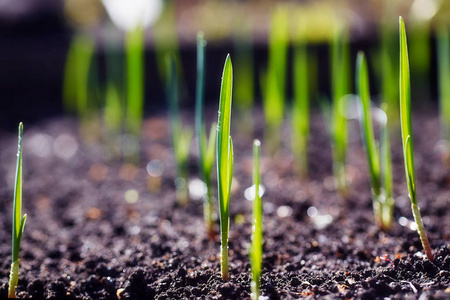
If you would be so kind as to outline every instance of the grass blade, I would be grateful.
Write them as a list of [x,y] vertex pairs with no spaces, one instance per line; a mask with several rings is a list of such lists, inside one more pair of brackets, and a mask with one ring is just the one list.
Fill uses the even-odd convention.
[[217,135],[217,171],[218,195],[220,214],[221,246],[221,271],[223,280],[228,280],[228,244],[229,222],[229,205],[231,184],[233,157],[233,152],[232,141],[230,135],[231,112],[232,102],[232,84],[233,80],[231,59],[228,54],[224,66],[222,78],[218,118]]
[[403,19],[399,16],[400,46],[400,100],[401,126],[403,150],[404,157],[405,171],[408,189],[411,202],[413,215],[418,228],[418,232],[425,252],[429,260],[433,260],[433,256],[429,242],[423,224],[416,196],[415,182],[414,163],[412,137],[411,114],[410,83],[410,78],[408,52],[405,26]]
[[19,261],[20,263],[19,255],[21,239],[27,218],[26,214],[22,216],[22,153],[23,124],[20,122],[18,129],[18,147],[15,179],[14,200],[13,208],[12,231],[12,260],[8,292],[8,298],[15,298],[15,288],[18,283]]

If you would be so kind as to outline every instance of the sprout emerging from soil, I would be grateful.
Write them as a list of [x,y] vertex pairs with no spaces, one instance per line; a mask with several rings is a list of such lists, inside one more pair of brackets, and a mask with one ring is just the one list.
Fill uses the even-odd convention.
[[[370,97],[369,83],[367,63],[363,52],[359,52],[357,57],[356,82],[356,86],[361,102],[361,127],[362,137],[367,158],[371,184],[372,188],[373,204],[374,213],[377,225],[384,230],[388,230],[391,226],[393,211],[394,200],[392,197],[392,174],[391,159],[389,143],[389,136],[385,124],[382,124],[382,154],[381,152],[382,161],[380,161],[380,153],[374,135],[372,123]],[[384,177],[382,181],[382,173]]]
[[212,188],[211,181],[212,169],[214,161],[214,152],[216,141],[216,123],[212,123],[210,131],[209,142],[206,136],[206,132],[203,118],[204,90],[204,74],[205,50],[206,42],[203,36],[203,33],[198,33],[197,38],[197,75],[196,98],[196,108],[195,125],[196,133],[198,137],[199,163],[200,176],[206,187],[206,192],[203,196],[204,204],[204,219],[209,239],[215,238],[214,221],[214,206],[212,194]]
[[410,200],[414,219],[417,225],[417,229],[426,255],[429,260],[433,260],[433,255],[431,249],[422,220],[420,209],[417,202],[417,197],[415,185],[414,160],[412,137],[411,112],[410,87],[410,78],[407,40],[405,26],[402,17],[399,17],[400,45],[400,107],[401,127],[403,151],[406,177]]
[[229,222],[229,205],[233,166],[233,146],[232,139],[230,135],[231,111],[232,103],[232,88],[233,80],[231,59],[228,53],[225,62],[222,78],[218,118],[217,133],[217,150],[216,154],[218,191],[218,195],[220,214],[221,248],[221,270],[223,280],[229,280],[228,269],[228,244]]
[[175,180],[176,192],[177,200],[180,205],[186,205],[189,199],[187,182],[188,178],[188,158],[191,140],[192,140],[193,132],[192,128],[188,127],[183,128],[180,114],[178,108],[178,89],[176,69],[174,58],[170,56],[167,61],[167,72],[168,76],[167,83],[167,94],[169,105],[169,116],[173,142],[175,160],[176,164],[177,177]]
[[251,248],[249,253],[252,273],[251,290],[251,295],[252,299],[257,300],[260,295],[260,281],[262,266],[262,260],[263,228],[263,211],[261,198],[259,193],[260,179],[259,165],[260,149],[261,144],[259,140],[254,140],[253,145],[253,185],[255,189],[253,204],[253,213],[252,236]]
[[332,64],[331,68],[332,80],[333,105],[331,134],[332,138],[333,171],[337,189],[342,193],[346,193],[347,185],[345,174],[345,166],[348,143],[347,124],[347,120],[344,114],[346,110],[346,102],[344,96],[348,94],[349,90],[349,57],[348,34],[344,29],[340,29],[333,39],[331,50]]
[[18,283],[19,264],[20,260],[19,255],[20,246],[22,234],[24,229],[27,217],[26,214],[22,216],[22,147],[23,125],[21,122],[18,129],[18,147],[16,171],[15,179],[14,202],[13,207],[12,234],[12,261],[10,274],[8,294],[8,298],[15,298],[15,289]]

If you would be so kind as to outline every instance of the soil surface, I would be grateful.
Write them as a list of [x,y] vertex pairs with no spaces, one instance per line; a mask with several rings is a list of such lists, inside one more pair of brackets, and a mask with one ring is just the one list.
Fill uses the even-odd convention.
[[[68,119],[57,119],[29,127],[25,123],[24,146],[24,210],[28,218],[22,242],[19,281],[16,294],[20,297],[64,299],[245,299],[250,297],[250,267],[247,248],[251,233],[251,202],[244,197],[244,191],[251,185],[252,151],[252,136],[244,133],[236,118],[232,132],[235,148],[234,186],[230,205],[231,217],[229,245],[230,281],[224,282],[220,277],[219,240],[211,241],[207,238],[203,221],[202,200],[192,199],[185,208],[176,204],[174,183],[175,171],[166,115],[148,118],[144,123],[141,145],[141,163],[136,165],[124,164],[99,143],[82,142],[75,121]],[[369,179],[358,126],[354,120],[350,122],[350,143],[348,164],[349,192],[345,198],[334,190],[331,166],[331,150],[326,128],[319,113],[313,115],[311,140],[309,150],[309,180],[300,180],[293,172],[288,121],[282,135],[284,144],[273,159],[263,155],[261,162],[262,181],[266,189],[264,197],[264,248],[262,288],[263,299],[450,299],[450,176],[435,150],[439,135],[439,122],[436,111],[431,110],[413,116],[416,175],[419,203],[435,258],[432,262],[425,258],[417,232],[411,229],[412,217],[405,181],[400,138],[392,140],[396,204],[394,225],[390,231],[382,232],[374,225]],[[17,139],[13,133],[1,133],[0,138],[0,231],[0,298],[6,298],[11,257],[11,218]],[[146,165],[153,160],[151,166],[163,165],[162,176],[149,176]],[[255,137],[263,138],[261,112],[256,111]],[[190,169],[192,178],[197,177],[196,154],[192,145]],[[216,118],[214,109],[207,113],[211,120]],[[133,144],[129,137],[125,145]]]

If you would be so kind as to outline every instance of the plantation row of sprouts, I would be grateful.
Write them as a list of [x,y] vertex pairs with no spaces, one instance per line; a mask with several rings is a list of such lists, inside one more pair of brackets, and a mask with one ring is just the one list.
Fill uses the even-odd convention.
[[[220,222],[220,267],[223,280],[228,280],[228,239],[230,223],[229,215],[234,158],[231,124],[233,81],[233,69],[230,54],[226,58],[222,75],[217,123],[213,123],[208,134],[203,115],[204,102],[205,58],[206,39],[200,32],[197,37],[197,74],[195,128],[198,144],[198,162],[200,177],[206,188],[204,195],[204,215],[206,231],[209,238],[214,241],[216,235],[214,224],[213,168],[215,159],[217,175],[217,194]],[[392,226],[394,202],[389,128],[394,127],[392,103],[382,103],[385,112],[379,142],[374,137],[367,59],[362,51],[357,54],[355,84],[358,96],[358,104],[363,144],[367,158],[375,221],[381,230],[389,230]],[[345,170],[348,143],[346,109],[350,83],[348,34],[342,26],[331,46],[332,66],[332,104],[322,100],[321,104],[331,139],[335,188],[345,197],[348,191]],[[284,107],[288,41],[285,15],[281,13],[274,16],[269,42],[269,62],[267,71],[262,77],[265,130],[264,142],[268,155],[273,155],[280,146],[281,127],[284,119]],[[405,27],[401,16],[399,22],[400,36],[399,95],[399,107],[406,178],[413,214],[426,256],[432,261],[433,256],[424,228],[418,204],[414,171],[413,138],[411,127],[411,111],[409,62]],[[308,177],[307,149],[310,138],[309,69],[309,61],[306,41],[299,39],[295,45],[294,54],[294,97],[292,119],[292,149],[296,173],[303,179]],[[189,151],[194,130],[182,124],[179,110],[178,89],[178,60],[176,55],[167,55],[165,72],[170,124],[178,180],[176,198],[181,207],[190,201],[187,188]],[[126,35],[128,98],[125,122],[129,131],[139,136],[143,114],[143,53],[142,30],[138,29]],[[262,188],[259,165],[261,141],[253,140],[253,205],[252,236],[249,251],[252,272],[251,295],[256,300],[260,295],[260,280],[262,272],[263,244],[263,208],[260,190]],[[18,279],[20,242],[27,215],[22,216],[22,125],[20,123],[13,219],[13,250],[9,291],[9,297],[14,297]],[[91,118],[87,103],[86,89],[82,87],[86,82],[86,71],[93,50],[86,41],[79,41],[70,54],[81,58],[85,63],[83,70],[79,70],[79,85],[65,91],[79,100],[69,105],[78,111],[82,121]],[[120,124],[123,120],[122,105],[114,85],[109,85],[106,93],[105,122],[118,131],[122,130]],[[439,56],[448,65],[449,58],[448,34],[441,30]],[[445,79],[450,79],[450,66],[440,68],[442,98],[450,95]],[[443,131],[447,132],[450,123],[443,118]],[[442,110],[448,110],[449,102],[441,101]]]

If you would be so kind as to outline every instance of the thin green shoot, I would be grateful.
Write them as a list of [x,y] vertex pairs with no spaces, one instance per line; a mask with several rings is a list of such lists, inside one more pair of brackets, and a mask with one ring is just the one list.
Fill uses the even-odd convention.
[[406,177],[407,183],[414,219],[417,225],[417,229],[426,255],[429,260],[433,260],[433,256],[429,242],[426,234],[417,200],[416,188],[415,184],[414,161],[412,136],[411,113],[410,84],[410,75],[408,53],[406,32],[403,19],[399,16],[400,46],[400,71],[399,75],[400,99],[400,113],[403,151]]
[[[437,41],[438,43],[437,47],[438,65],[437,63],[438,70],[440,107],[441,127],[441,136],[443,140],[447,141],[447,146],[450,141],[450,73],[450,41],[448,28],[441,26],[438,31]],[[450,167],[450,147],[448,146],[444,151],[444,160]]]
[[15,289],[18,283],[19,265],[20,260],[19,255],[21,240],[27,217],[26,213],[22,216],[22,148],[23,126],[21,122],[18,128],[18,146],[16,170],[14,196],[12,228],[12,261],[9,281],[8,298],[15,298]]
[[266,143],[269,153],[274,154],[279,148],[281,141],[281,127],[283,122],[285,102],[286,71],[289,35],[288,34],[288,11],[285,9],[279,9],[274,12],[272,17],[270,34],[269,39],[269,60],[266,81],[262,83],[263,95],[263,105],[266,124],[266,129],[265,133],[266,139]]
[[134,30],[126,31],[125,44],[126,51],[127,87],[126,118],[126,127],[127,133],[131,134],[139,138],[142,124],[144,105],[144,30],[142,26],[138,26]]
[[347,31],[341,28],[334,37],[331,49],[332,59],[332,90],[333,100],[332,123],[333,124],[331,133],[332,137],[333,170],[337,189],[342,193],[346,194],[347,184],[345,170],[346,158],[348,145],[347,120],[345,114],[347,104],[345,98],[349,91],[349,76],[350,71],[349,64],[349,50],[348,35]]
[[180,114],[178,108],[178,90],[176,66],[173,58],[169,57],[167,61],[167,73],[168,77],[167,82],[167,94],[169,106],[169,117],[174,151],[175,163],[176,161],[177,178],[175,179],[176,193],[178,203],[183,206],[187,204],[189,199],[187,182],[188,178],[188,156],[193,135],[193,131],[191,127],[183,127]]
[[378,227],[384,230],[388,230],[391,227],[393,207],[392,194],[392,170],[390,158],[389,137],[388,133],[384,126],[387,124],[382,124],[382,146],[383,161],[380,160],[380,155],[374,135],[371,112],[370,92],[367,63],[363,52],[359,52],[357,56],[356,71],[356,86],[361,103],[362,110],[360,114],[361,118],[361,127],[362,137],[367,158],[371,184],[372,188],[373,206],[375,218]]
[[251,290],[251,298],[255,300],[259,299],[260,294],[260,279],[262,271],[263,234],[263,210],[262,201],[259,193],[260,179],[259,163],[260,157],[260,141],[256,139],[253,143],[253,185],[255,189],[255,196],[253,200],[253,215],[252,238],[250,256],[251,269],[252,273]]
[[231,59],[228,53],[225,61],[222,78],[219,107],[217,131],[217,149],[216,153],[218,192],[218,196],[220,216],[221,246],[221,272],[223,280],[229,280],[228,269],[228,250],[229,218],[229,206],[233,166],[233,144],[230,134],[233,76]]
[[294,99],[292,115],[292,152],[294,157],[295,163],[294,167],[297,173],[301,178],[305,178],[308,172],[307,149],[309,138],[310,128],[309,103],[308,70],[308,56],[306,44],[301,41],[296,44],[294,52],[294,80],[293,84],[294,88]]
[[196,105],[195,128],[198,139],[199,163],[200,176],[206,187],[206,192],[203,197],[204,203],[204,219],[208,237],[213,240],[215,236],[214,223],[214,204],[212,194],[212,169],[214,161],[214,153],[216,138],[216,128],[217,126],[214,122],[211,127],[209,138],[209,143],[206,134],[203,116],[204,98],[205,49],[206,41],[204,38],[203,33],[197,33],[197,75],[196,98]]

